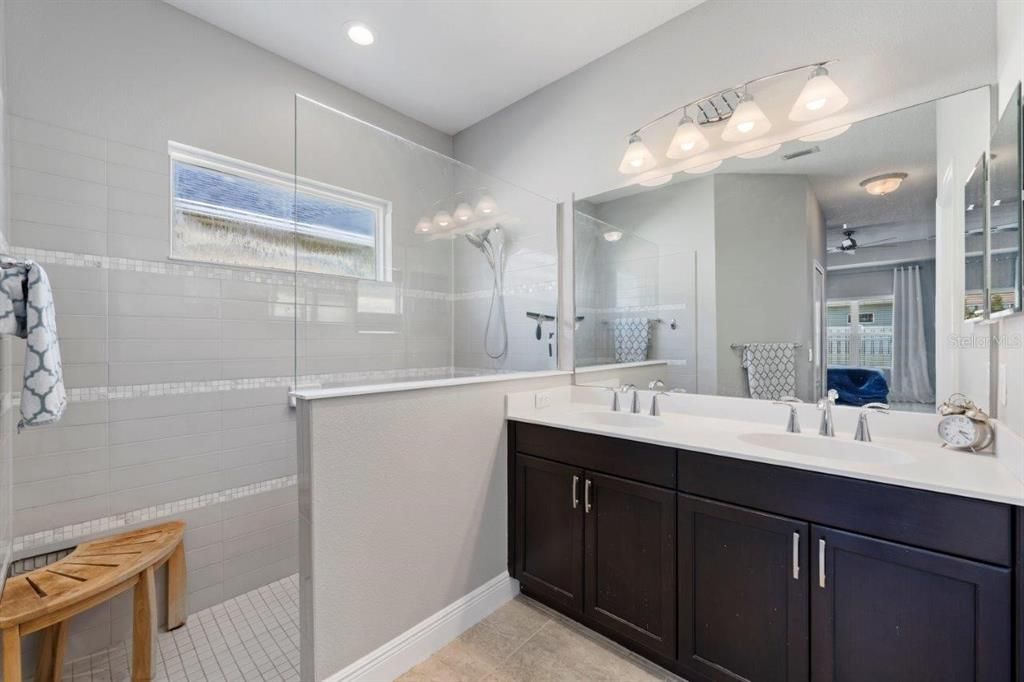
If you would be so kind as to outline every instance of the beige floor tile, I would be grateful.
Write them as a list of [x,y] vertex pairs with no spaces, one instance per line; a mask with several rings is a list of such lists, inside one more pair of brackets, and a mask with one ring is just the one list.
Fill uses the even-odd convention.
[[542,626],[550,620],[550,616],[536,603],[522,596],[519,596],[501,607],[482,622],[492,627],[507,637],[524,640],[538,631]]

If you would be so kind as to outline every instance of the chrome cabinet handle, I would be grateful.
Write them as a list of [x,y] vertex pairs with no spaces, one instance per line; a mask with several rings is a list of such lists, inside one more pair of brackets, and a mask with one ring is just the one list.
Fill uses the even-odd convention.
[[826,586],[826,539],[819,539],[819,588],[825,588]]
[[799,559],[800,537],[799,532],[793,532],[792,543],[792,575],[794,580],[799,580],[799,574],[800,570]]
[[578,489],[579,475],[572,475],[572,491],[571,489],[572,508],[574,509],[578,508],[579,503],[578,494]]
[[588,479],[585,481],[584,500],[584,505],[585,513],[590,513],[592,508],[590,500],[590,496],[592,481]]

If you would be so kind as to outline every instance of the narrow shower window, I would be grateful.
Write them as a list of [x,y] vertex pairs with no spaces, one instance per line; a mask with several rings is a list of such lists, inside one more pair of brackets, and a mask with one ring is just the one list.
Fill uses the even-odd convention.
[[324,183],[296,178],[290,174],[171,142],[169,146],[172,183],[171,232],[171,258],[247,268],[274,269],[384,281],[390,281],[390,202]]

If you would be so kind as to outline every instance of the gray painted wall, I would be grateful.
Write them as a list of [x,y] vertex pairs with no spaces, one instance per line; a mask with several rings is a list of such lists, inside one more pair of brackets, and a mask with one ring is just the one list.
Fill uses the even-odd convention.
[[813,341],[812,276],[813,260],[824,261],[823,222],[805,176],[722,174],[714,177],[717,342],[718,364],[717,395],[748,396],[745,375],[740,365],[740,353],[729,345],[759,342],[800,343],[796,356],[798,398],[812,400],[813,373],[806,353]]
[[[570,375],[307,401],[301,409],[308,411],[308,441],[300,446],[302,538],[317,550],[301,574],[302,604],[311,613],[316,652],[304,650],[302,679],[325,679],[504,572],[507,567],[507,437],[504,419],[506,394],[569,385]],[[455,415],[459,428],[450,428]]]
[[[11,554],[11,544],[13,533],[13,503],[12,496],[13,474],[13,414],[12,410],[10,340],[5,337],[0,339],[0,595],[3,589]],[[6,84],[4,50],[0,49],[0,253],[9,253],[7,240],[9,207],[8,176],[8,150],[6,116]],[[5,0],[0,0],[0,46],[6,43]]]

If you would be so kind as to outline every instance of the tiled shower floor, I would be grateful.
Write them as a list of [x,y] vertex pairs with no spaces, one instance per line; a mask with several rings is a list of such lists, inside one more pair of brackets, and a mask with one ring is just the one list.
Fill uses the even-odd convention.
[[[153,664],[154,682],[299,682],[299,610],[298,577],[293,575],[191,615],[184,626],[172,632],[160,632]],[[66,663],[63,674],[63,682],[123,682],[130,679],[130,644],[126,643],[97,654]]]

